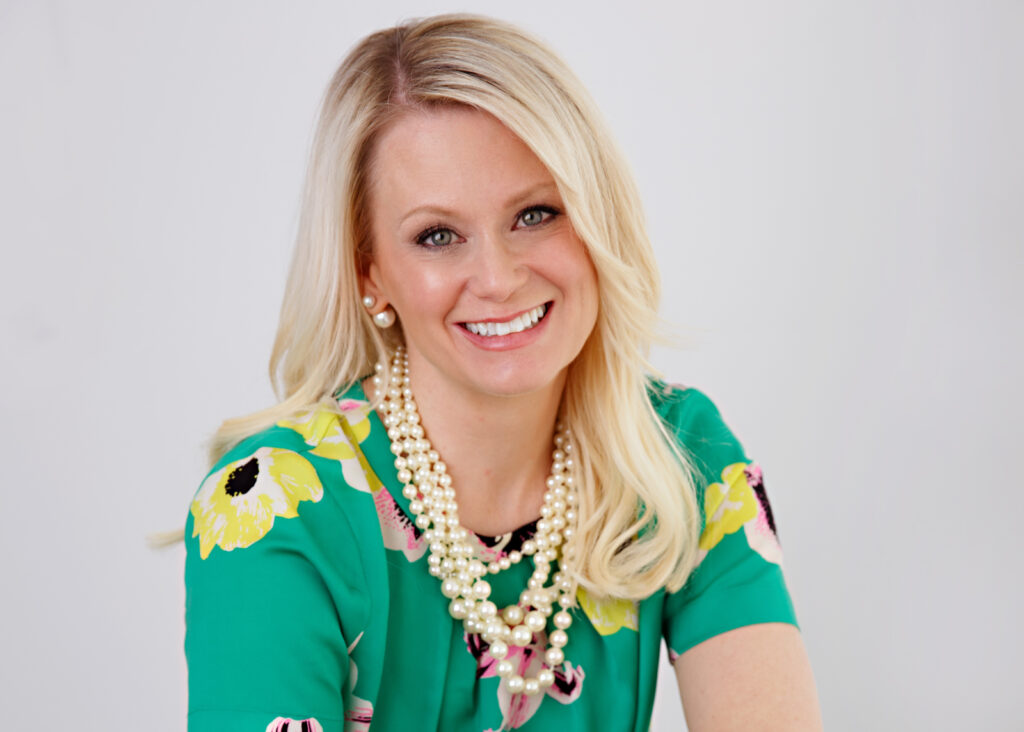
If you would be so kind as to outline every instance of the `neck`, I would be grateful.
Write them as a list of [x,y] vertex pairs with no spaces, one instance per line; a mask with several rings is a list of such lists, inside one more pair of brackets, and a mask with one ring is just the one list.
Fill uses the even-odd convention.
[[509,532],[538,517],[547,478],[550,472],[554,429],[565,381],[564,373],[543,389],[529,394],[512,396],[494,396],[460,389],[442,379],[432,379],[428,368],[422,368],[410,359],[411,385],[425,431],[452,476],[462,526],[481,535],[495,536]]

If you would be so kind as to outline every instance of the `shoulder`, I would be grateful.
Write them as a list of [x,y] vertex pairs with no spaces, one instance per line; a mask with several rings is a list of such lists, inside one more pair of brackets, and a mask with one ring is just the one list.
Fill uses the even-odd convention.
[[672,434],[693,464],[694,468],[704,477],[704,483],[712,482],[720,478],[723,469],[732,465],[749,462],[740,442],[728,426],[715,403],[703,392],[695,388],[672,384],[657,380],[650,380],[648,391],[652,405],[668,431]]
[[188,550],[205,560],[215,553],[249,549],[269,536],[290,535],[294,539],[311,531],[338,531],[337,514],[369,491],[359,458],[359,445],[369,434],[368,408],[364,401],[346,400],[334,405],[322,405],[285,419],[243,440],[226,453],[212,468],[200,485],[191,504],[186,529]]

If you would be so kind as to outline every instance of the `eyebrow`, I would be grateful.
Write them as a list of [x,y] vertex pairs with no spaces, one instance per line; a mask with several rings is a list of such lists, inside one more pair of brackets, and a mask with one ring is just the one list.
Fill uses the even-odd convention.
[[[503,208],[512,208],[538,196],[542,193],[558,193],[558,188],[554,182],[542,182],[531,186],[513,196],[504,204]],[[457,215],[455,211],[438,205],[426,204],[411,209],[400,218],[398,223],[401,224],[414,215],[421,213],[427,213],[445,217],[453,217]]]

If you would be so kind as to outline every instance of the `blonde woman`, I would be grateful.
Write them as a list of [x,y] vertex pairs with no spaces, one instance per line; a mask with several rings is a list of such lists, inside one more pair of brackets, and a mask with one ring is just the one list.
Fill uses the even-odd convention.
[[761,477],[705,395],[654,379],[645,357],[657,316],[658,278],[635,187],[588,96],[562,62],[541,44],[507,23],[457,14],[412,22],[368,36],[346,57],[327,90],[312,151],[298,238],[271,364],[283,401],[267,411],[224,423],[215,440],[212,469],[195,496],[186,528],[187,652],[191,730],[644,730],[649,723],[662,638],[669,647],[691,731],[819,728],[814,685],[780,567],[780,551]]

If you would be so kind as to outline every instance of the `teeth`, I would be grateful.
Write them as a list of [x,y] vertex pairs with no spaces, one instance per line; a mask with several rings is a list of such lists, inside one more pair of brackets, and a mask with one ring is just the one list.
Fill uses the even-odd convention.
[[468,322],[463,325],[471,332],[478,335],[490,337],[495,336],[502,336],[530,329],[536,325],[546,312],[546,305],[541,305],[506,322],[499,323],[491,322],[480,322],[476,323]]

